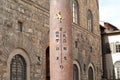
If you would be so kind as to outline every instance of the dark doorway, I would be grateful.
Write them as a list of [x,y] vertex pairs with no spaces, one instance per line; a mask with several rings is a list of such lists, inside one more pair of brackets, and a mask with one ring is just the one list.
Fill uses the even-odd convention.
[[49,47],[47,47],[46,52],[46,80],[50,80],[50,58],[49,51]]
[[88,80],[93,80],[93,70],[91,66],[88,71]]
[[77,65],[74,64],[73,69],[74,70],[73,73],[73,80],[79,80],[79,76],[78,69]]

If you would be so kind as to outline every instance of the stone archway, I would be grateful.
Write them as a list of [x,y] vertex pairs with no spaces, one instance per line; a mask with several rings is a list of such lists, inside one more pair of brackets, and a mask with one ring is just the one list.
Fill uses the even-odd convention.
[[76,64],[74,64],[73,67],[73,80],[79,80],[79,73],[78,68]]
[[93,70],[91,66],[88,70],[88,80],[94,80],[93,75]]
[[87,70],[88,78],[88,80],[95,80],[95,74],[93,65],[90,63]]
[[8,71],[7,73],[8,77],[7,75],[7,80],[10,80],[10,76],[11,74],[10,75],[11,66],[11,62],[14,56],[17,55],[21,55],[24,59],[26,63],[26,80],[30,80],[30,60],[28,56],[26,51],[22,49],[18,48],[19,49],[16,49],[10,53],[10,54],[7,61]]
[[74,69],[73,74],[73,80],[81,80],[80,77],[80,69],[81,71],[80,66],[78,62],[79,61],[74,60],[76,61],[73,61],[73,71]]

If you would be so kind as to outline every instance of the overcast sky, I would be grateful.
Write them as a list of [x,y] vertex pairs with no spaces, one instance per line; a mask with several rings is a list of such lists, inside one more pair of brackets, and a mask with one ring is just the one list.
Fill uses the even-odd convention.
[[99,0],[99,7],[100,17],[100,21],[108,22],[120,29],[120,0]]
[[[99,0],[99,7],[100,17],[100,21],[108,22],[120,29],[120,0]],[[120,35],[118,36],[113,36],[109,37],[109,42],[112,43],[110,42],[115,42],[119,41],[120,43]]]

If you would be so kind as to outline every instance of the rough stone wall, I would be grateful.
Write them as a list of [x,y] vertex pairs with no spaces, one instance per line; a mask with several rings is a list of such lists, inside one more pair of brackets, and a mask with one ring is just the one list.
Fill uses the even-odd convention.
[[[8,66],[7,61],[12,51],[19,48],[20,49],[24,50],[28,56],[30,60],[30,80],[45,80],[46,76],[46,69],[45,71],[46,59],[45,51],[49,44],[49,0],[0,0],[0,80],[9,80],[8,75],[9,75],[8,70]],[[101,74],[101,47],[100,42],[99,23],[99,17],[98,8],[96,2],[96,0],[87,0],[85,3],[85,0],[78,0],[79,6],[79,10],[80,24],[74,24],[73,22],[73,29],[72,27],[73,33],[73,52],[74,60],[78,61],[79,65],[81,69],[80,74],[82,80],[87,80],[88,68],[90,63],[93,65],[94,69],[95,76],[95,80],[100,80]],[[87,29],[87,19],[86,15],[89,8],[93,13],[94,21],[94,25],[93,33],[89,32]],[[18,22],[22,22],[23,24],[23,30],[21,33]],[[41,63],[37,65],[37,56],[41,57]],[[77,48],[75,45],[75,41],[77,41]]]
[[[77,32],[75,32],[79,29],[75,30],[77,29],[73,30],[75,31],[73,35],[74,35],[73,41],[74,47],[75,45],[75,41],[78,41],[78,47],[73,49],[73,52],[74,60],[77,60],[79,63],[82,70],[81,69],[81,74],[86,74],[86,78],[87,76],[87,69],[89,64],[92,64],[93,65],[95,70],[96,78],[98,78],[97,74],[99,74],[99,77],[101,77],[101,72],[102,74],[101,69],[102,71],[101,66],[101,53],[100,49],[101,51],[100,42],[101,41],[97,40],[101,38],[95,35],[94,36],[89,34],[89,33],[84,30],[80,30]],[[83,66],[86,65],[86,67]],[[101,78],[97,79],[99,80]],[[85,67],[85,71],[84,69]]]
[[[90,64],[92,64],[92,65],[94,69],[94,78],[95,80],[99,80],[101,79],[102,71],[102,64],[101,60],[102,56],[101,51],[101,41],[100,37],[99,22],[99,8],[97,2],[96,4],[97,0],[78,0],[79,6],[79,15],[80,19],[79,23],[81,24],[74,24],[73,22],[73,52],[74,60],[77,60],[80,65],[81,71],[81,77],[82,75],[81,79],[84,80],[89,80],[87,79],[88,77],[88,69]],[[90,9],[93,15],[93,32],[89,32],[87,27],[87,11]],[[77,43],[77,47],[75,47],[76,41]]]
[[[30,59],[30,63],[31,69],[30,68],[31,76],[31,80],[41,80],[45,79],[45,50],[43,50],[47,47],[49,39],[49,30],[48,26],[49,22],[49,13],[47,9],[38,5],[37,6],[34,2],[27,0],[0,0],[0,53],[0,80],[8,80],[7,75],[7,60],[9,57],[11,52],[18,48],[25,50]],[[40,56],[42,61],[40,65],[37,65],[36,62],[36,56]],[[23,30],[22,33],[19,29],[18,21],[23,23]],[[44,5],[44,1],[46,0],[41,0],[43,3]]]

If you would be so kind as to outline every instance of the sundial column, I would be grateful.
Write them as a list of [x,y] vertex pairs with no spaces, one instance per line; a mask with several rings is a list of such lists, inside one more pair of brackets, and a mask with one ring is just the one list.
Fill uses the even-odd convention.
[[70,5],[72,0],[50,0],[50,80],[73,80],[73,70],[72,53],[72,25],[71,26],[72,20],[71,7]]

